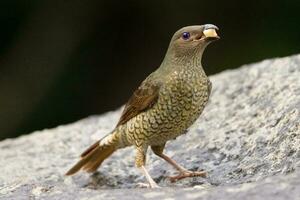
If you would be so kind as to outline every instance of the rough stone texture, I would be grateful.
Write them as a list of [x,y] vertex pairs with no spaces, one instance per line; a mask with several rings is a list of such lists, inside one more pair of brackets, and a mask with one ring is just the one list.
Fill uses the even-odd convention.
[[0,199],[139,199],[143,198],[154,199],[168,198],[173,199],[300,199],[300,68],[300,55],[277,59],[267,60],[258,63],[244,66],[236,70],[230,70],[210,77],[213,84],[213,90],[209,105],[205,109],[203,114],[187,134],[168,143],[166,153],[191,170],[205,169],[209,174],[208,179],[198,178],[189,178],[173,184],[165,177],[175,172],[168,164],[151,153],[148,154],[148,168],[153,177],[163,188],[154,190],[136,188],[136,183],[145,181],[134,166],[134,152],[132,148],[123,149],[114,154],[110,159],[106,160],[96,174],[90,176],[84,173],[80,173],[73,177],[63,177],[66,170],[77,161],[79,154],[89,145],[112,129],[118,119],[121,110],[91,117],[72,124],[58,127],[54,129],[40,131],[15,139],[10,139],[0,142]]

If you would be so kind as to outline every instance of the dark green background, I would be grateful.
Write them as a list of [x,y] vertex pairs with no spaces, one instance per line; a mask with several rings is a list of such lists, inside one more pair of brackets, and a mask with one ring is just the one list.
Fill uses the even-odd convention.
[[184,1],[111,1],[91,0],[87,1],[77,0],[64,1],[42,0],[0,0],[0,139],[26,134],[35,130],[54,127],[58,125],[72,122],[90,115],[99,114],[117,108],[123,104],[142,80],[151,72],[157,68],[162,60],[172,34],[182,26],[209,23],[219,26],[222,39],[210,46],[205,52],[203,63],[208,74],[213,74],[229,68],[235,68],[243,64],[254,62],[267,58],[289,55],[299,53],[300,47],[300,0],[280,1],[199,1],[194,0]]

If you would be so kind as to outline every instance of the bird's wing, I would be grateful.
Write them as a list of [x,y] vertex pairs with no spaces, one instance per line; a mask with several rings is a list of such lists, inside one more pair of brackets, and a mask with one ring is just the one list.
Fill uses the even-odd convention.
[[125,123],[132,118],[136,116],[140,113],[151,107],[156,103],[159,96],[159,92],[160,86],[159,82],[151,80],[152,79],[146,79],[140,86],[133,94],[125,106],[121,116],[117,125],[117,127]]

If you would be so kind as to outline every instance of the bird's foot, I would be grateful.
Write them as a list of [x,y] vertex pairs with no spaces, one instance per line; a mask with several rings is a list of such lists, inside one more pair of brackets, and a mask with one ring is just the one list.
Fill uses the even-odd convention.
[[194,171],[187,171],[189,170],[180,172],[180,174],[175,176],[170,176],[169,178],[171,182],[175,182],[182,179],[189,177],[204,177],[204,179],[207,175],[208,174],[204,171],[198,171],[192,172]]
[[160,186],[154,182],[155,183],[143,183],[139,182],[138,184],[137,182],[137,186],[136,184],[137,188],[160,188]]
[[160,187],[157,183],[153,182],[155,183],[150,184],[150,188],[160,188]]
[[150,188],[150,185],[148,183],[144,183],[140,182],[136,184],[136,187],[139,188]]

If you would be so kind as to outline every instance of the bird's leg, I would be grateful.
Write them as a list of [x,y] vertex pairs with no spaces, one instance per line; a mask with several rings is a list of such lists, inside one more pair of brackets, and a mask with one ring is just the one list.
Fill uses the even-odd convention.
[[135,163],[138,169],[139,168],[143,174],[146,178],[149,184],[150,188],[159,188],[159,187],[155,181],[153,180],[145,167],[146,155],[147,150],[148,146],[146,147],[137,147],[136,150],[137,148]]
[[195,172],[185,169],[185,168],[178,164],[172,159],[163,153],[163,151],[165,144],[164,145],[158,146],[151,146],[152,149],[154,153],[158,156],[162,158],[170,164],[176,169],[179,171],[179,175],[175,176],[169,177],[172,183],[173,182],[174,182],[181,179],[188,177],[194,177],[198,176],[202,177],[206,177],[206,172],[204,171],[195,171]]

